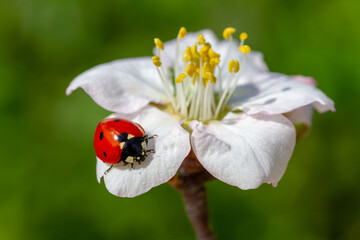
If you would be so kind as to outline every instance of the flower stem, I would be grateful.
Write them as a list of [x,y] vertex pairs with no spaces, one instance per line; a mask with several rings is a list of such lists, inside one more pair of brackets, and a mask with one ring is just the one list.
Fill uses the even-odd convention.
[[204,184],[207,180],[214,179],[201,165],[196,158],[192,152],[191,152],[187,158],[184,161],[180,169],[179,170],[179,174],[172,179],[169,183],[177,189],[182,195],[184,202],[186,212],[189,219],[193,227],[196,234],[196,238],[199,240],[212,240],[217,239],[211,229],[209,219],[207,202],[206,191]]

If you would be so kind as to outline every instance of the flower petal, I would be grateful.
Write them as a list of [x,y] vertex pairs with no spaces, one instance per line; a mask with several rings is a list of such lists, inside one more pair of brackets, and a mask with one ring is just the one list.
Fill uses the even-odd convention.
[[295,124],[300,123],[306,124],[309,128],[312,124],[313,111],[313,107],[310,105],[306,105],[308,106],[301,107],[295,110],[285,114],[285,116]]
[[244,85],[238,87],[229,103],[232,108],[242,110],[249,114],[263,113],[266,114],[277,114],[290,112],[296,109],[310,104],[317,109],[321,113],[330,110],[335,112],[334,104],[332,100],[327,97],[324,93],[315,87],[296,81],[285,75],[274,73],[268,73],[266,74],[261,74],[253,75],[251,79],[252,83]]
[[160,103],[163,104],[168,102],[163,86],[150,57],[146,57],[142,58],[136,58],[119,60],[99,65],[83,73],[73,80],[65,92],[68,96],[71,92],[80,87],[84,89],[93,99],[98,104],[102,107],[110,111],[124,113],[129,113],[134,112],[144,107],[150,102]]
[[235,60],[239,61],[241,70],[241,77],[243,78],[247,76],[247,75],[267,72],[269,71],[268,67],[264,60],[263,54],[260,52],[252,50],[250,54],[246,54],[245,65],[243,59],[244,55],[238,50],[239,44],[237,41],[234,41],[231,46],[228,56],[226,56],[227,50],[228,52],[229,45],[228,41],[221,41],[216,45],[214,46],[214,50],[221,53],[220,66],[223,66],[222,76],[224,80],[230,76],[230,74],[228,71],[228,65],[231,60]]
[[313,107],[310,105],[306,105],[308,106],[301,107],[291,112],[287,113],[283,115],[288,118],[295,126],[297,134],[297,141],[305,137],[308,133],[311,127],[312,123],[313,111]]
[[253,189],[258,187],[263,183],[271,183],[275,186],[284,174],[295,145],[295,139],[296,135],[294,127],[292,123],[282,115],[265,115],[259,114],[250,116],[245,114],[236,114],[230,113],[221,121],[214,121],[209,123],[209,125],[204,125],[197,121],[193,121],[190,126],[193,131],[191,138],[192,147],[198,159],[207,171],[220,180],[243,189]]
[[149,140],[149,149],[155,149],[156,153],[152,154],[140,165],[135,165],[133,170],[130,166],[122,166],[122,164],[115,165],[105,176],[104,173],[111,165],[104,163],[101,160],[97,159],[97,177],[100,183],[101,177],[104,177],[105,184],[110,193],[120,197],[134,197],[148,191],[152,188],[168,181],[173,177],[183,161],[190,151],[189,133],[181,127],[180,121],[174,117],[151,106],[149,106],[137,113],[127,115],[121,114],[114,114],[109,117],[116,117],[125,118],[140,124],[149,136],[157,135],[156,138]]

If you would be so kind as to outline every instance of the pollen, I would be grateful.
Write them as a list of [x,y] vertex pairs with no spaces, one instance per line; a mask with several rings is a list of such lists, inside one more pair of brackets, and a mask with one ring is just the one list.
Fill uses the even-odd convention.
[[177,77],[175,81],[177,82],[175,83],[180,83],[181,82],[186,78],[186,74],[184,73],[180,73],[182,74],[179,74],[178,79]]
[[184,38],[187,34],[187,31],[185,27],[181,27],[178,34],[178,38],[180,39]]
[[158,67],[162,66],[161,65],[160,58],[159,56],[153,56],[152,59],[154,65]]
[[240,46],[239,49],[243,54],[247,54],[251,52],[251,48],[247,45],[242,45],[244,46]]
[[248,38],[248,34],[246,32],[242,32],[239,37],[240,40],[243,41],[247,39]]
[[223,32],[223,35],[224,39],[228,39],[230,36],[231,35],[236,31],[236,29],[231,27],[226,28]]
[[154,42],[156,46],[156,48],[160,50],[164,50],[164,46],[162,41],[158,38],[154,38]]

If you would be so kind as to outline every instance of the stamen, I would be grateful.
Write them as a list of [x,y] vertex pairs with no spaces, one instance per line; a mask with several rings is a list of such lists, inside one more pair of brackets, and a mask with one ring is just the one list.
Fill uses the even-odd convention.
[[218,90],[218,95],[221,96],[222,94],[222,77],[221,68],[217,65],[219,79]]
[[197,38],[197,42],[198,40],[197,44],[201,45],[205,43],[204,35],[203,34],[199,34]]
[[157,49],[160,50],[164,50],[164,46],[162,41],[158,38],[154,38],[154,42],[156,46]]
[[209,43],[205,43],[201,49],[200,50],[200,55],[203,57],[207,57],[208,53],[208,52],[210,48],[211,47]]
[[181,82],[186,78],[186,74],[185,73],[181,73],[178,77],[177,79],[176,77],[176,83],[180,83]]
[[231,73],[235,72],[233,73],[237,73],[239,70],[239,62],[236,60],[231,60],[229,63],[229,72]]
[[248,38],[248,34],[246,32],[242,32],[239,37],[240,41],[243,41],[247,39]]
[[232,80],[233,79],[235,70],[237,70],[236,72],[237,72],[239,67],[239,62],[235,60],[231,60],[229,63],[229,71],[231,74],[230,78],[229,79],[226,84],[225,88],[222,94],[221,95],[220,99],[215,112],[215,118],[217,118],[221,109],[222,109],[223,104],[227,103],[226,102],[225,100],[228,92],[229,91]]
[[[226,97],[224,103],[224,105],[228,102],[230,98],[233,94],[240,79],[241,75],[241,74],[242,68],[236,79],[233,83],[232,87],[230,89],[229,93]],[[242,66],[244,66],[246,59],[246,54],[251,52],[251,50],[249,46],[248,45],[244,45],[242,50],[240,50],[244,55],[244,57],[242,61]],[[240,46],[239,50],[241,48]]]
[[191,52],[191,48],[188,46],[184,52],[183,55],[183,61],[189,62],[193,60],[192,54]]
[[184,38],[187,34],[186,28],[185,27],[181,27],[178,34],[178,38],[180,39]]
[[213,73],[209,72],[207,72],[207,77],[211,82],[211,83],[215,84],[216,82],[216,78]]
[[247,45],[242,45],[244,46],[240,46],[239,49],[243,54],[247,54],[251,52],[251,48]]
[[220,58],[220,54],[218,54],[211,49],[213,48],[210,48],[208,52],[210,58]]
[[[176,111],[178,108],[175,101],[172,89],[170,88],[169,84],[166,80],[165,75],[161,72],[161,68],[155,64],[156,63],[159,63],[156,60],[158,56],[154,56],[153,58],[153,62],[157,67],[156,68],[158,74],[165,88],[167,94],[170,99],[171,103]],[[155,63],[154,63],[154,57],[155,59]],[[160,64],[161,66],[161,63]]]
[[193,57],[198,58],[200,58],[200,56],[198,52],[197,51],[197,45],[193,45],[191,48],[191,52]]
[[[174,65],[175,81],[174,87],[171,80],[170,82],[166,75],[162,65],[160,53],[164,48],[163,42],[158,38],[154,39],[156,47],[157,56],[153,56],[152,60],[170,98],[175,111],[184,118],[197,119],[201,121],[207,121],[218,117],[234,91],[240,78],[241,71],[239,61],[232,60],[228,63],[227,60],[230,55],[231,48],[233,44],[233,38],[232,34],[236,31],[234,28],[226,28],[223,33],[224,38],[227,39],[229,44],[224,59],[222,57],[222,65],[220,68],[220,55],[213,50],[210,43],[206,41],[203,34],[199,34],[194,45],[186,47],[185,51],[180,55],[179,50],[180,40],[188,34],[183,26],[179,31],[176,43],[175,61]],[[243,44],[249,35],[243,32],[239,37],[241,42],[238,50],[244,54],[242,65],[244,63],[245,55],[251,52],[250,46]],[[230,77],[222,89],[222,75],[223,67],[226,63],[229,64],[228,69],[230,73]],[[215,97],[214,93],[215,89],[218,90],[219,102],[215,101]],[[181,60],[183,61],[182,70],[178,65]],[[217,84],[217,77],[219,81]]]
[[153,56],[152,59],[154,65],[158,67],[162,66],[161,65],[160,58],[159,56]]
[[233,28],[230,27],[226,28],[223,32],[223,36],[225,39],[229,39],[228,47],[225,55],[223,60],[222,60],[223,62],[221,68],[222,69],[223,69],[227,61],[231,50],[233,39],[232,35],[236,30]]
[[196,68],[194,64],[192,63],[190,64],[186,67],[185,72],[188,76],[193,77],[196,70]]
[[229,27],[227,28],[223,31],[223,35],[224,39],[228,39],[236,30],[235,28]]
[[211,58],[210,60],[210,64],[213,68],[214,66],[215,68],[216,64],[217,66],[220,61],[219,58]]

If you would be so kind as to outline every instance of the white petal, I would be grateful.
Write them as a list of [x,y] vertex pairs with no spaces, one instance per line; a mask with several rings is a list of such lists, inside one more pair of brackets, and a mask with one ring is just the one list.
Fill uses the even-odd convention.
[[161,103],[167,103],[168,101],[160,79],[150,57],[146,57],[142,58],[138,58],[119,60],[104,64],[99,65],[83,73],[73,80],[66,91],[68,95],[77,88],[81,87],[90,95],[97,104],[110,111],[124,113],[130,113],[138,110],[145,106],[150,102]]
[[324,93],[315,87],[296,81],[285,75],[274,73],[269,73],[267,74],[258,74],[252,76],[252,83],[240,86],[236,90],[229,104],[233,108],[242,110],[249,114],[263,113],[266,114],[277,114],[290,112],[296,109],[310,104],[316,108],[320,112],[325,112],[329,110],[335,111],[334,104],[332,100],[327,97]]
[[224,80],[230,76],[228,69],[228,65],[231,60],[235,60],[239,61],[241,70],[241,77],[243,78],[247,77],[247,75],[267,72],[269,71],[268,67],[264,60],[263,54],[261,52],[253,51],[246,55],[245,63],[243,66],[243,59],[244,55],[240,52],[238,48],[240,42],[234,41],[230,49],[228,56],[226,58],[226,53],[229,46],[229,41],[220,41],[217,45],[213,46],[214,50],[221,54],[220,61],[220,66],[223,66],[222,76]]
[[293,123],[300,124],[302,123],[308,125],[306,126],[310,127],[312,123],[313,112],[313,108],[311,105],[307,105],[307,106],[302,107],[290,112],[285,114],[285,116],[293,122]]
[[154,107],[148,106],[138,113],[126,115],[122,114],[114,114],[109,117],[119,117],[128,119],[141,125],[149,136],[157,135],[157,137],[149,140],[149,149],[155,149],[156,153],[152,154],[140,165],[135,164],[133,169],[129,166],[124,166],[120,163],[116,165],[104,176],[104,172],[111,166],[104,163],[100,160],[97,161],[97,175],[98,181],[103,176],[107,189],[113,194],[120,197],[134,197],[148,191],[152,188],[168,181],[173,177],[184,159],[190,151],[189,133],[181,127],[180,121],[176,118],[166,113],[161,111]]
[[[302,107],[288,113],[285,113],[285,116],[293,122],[293,123],[298,124],[305,124],[307,130],[311,126],[313,114],[313,108],[310,104],[306,106]],[[295,75],[297,76],[291,76],[291,78],[301,83],[316,87],[317,83],[312,77],[308,77],[300,75]]]
[[207,171],[220,180],[243,189],[253,189],[258,187],[263,183],[271,183],[275,186],[284,174],[295,145],[295,130],[291,122],[282,115],[259,115],[234,114],[230,113],[221,121],[216,121],[210,122],[208,126],[193,120],[190,127],[193,131],[191,139],[193,149],[198,159]]

